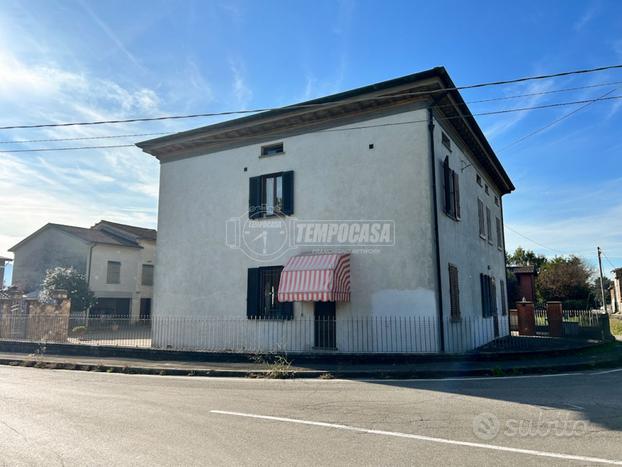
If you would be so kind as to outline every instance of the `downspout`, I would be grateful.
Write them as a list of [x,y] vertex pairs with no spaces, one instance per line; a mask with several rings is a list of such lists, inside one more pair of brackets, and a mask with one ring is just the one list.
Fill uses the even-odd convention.
[[437,271],[437,282],[438,284],[437,291],[439,330],[440,351],[445,352],[444,324],[443,319],[443,298],[441,268],[439,226],[438,215],[438,203],[436,169],[435,149],[434,140],[434,124],[432,104],[428,108],[429,151],[430,156],[432,183],[432,192],[433,202],[432,207],[434,223],[435,249]]
[[[89,250],[89,256],[87,272],[87,284],[89,291],[91,286],[90,281],[91,273],[92,255],[93,249],[95,245],[96,244],[92,243]],[[86,321],[87,327],[89,322],[90,314],[90,307],[86,312]]]
[[[508,335],[511,335],[511,329],[510,306],[508,291],[507,261],[505,237],[505,226],[503,206],[503,195],[499,195],[499,201],[501,217],[502,243],[503,242],[504,273],[505,290],[501,292],[506,294],[505,300],[506,306],[506,310],[502,310],[507,312]],[[534,282],[534,295],[535,293],[535,280]]]

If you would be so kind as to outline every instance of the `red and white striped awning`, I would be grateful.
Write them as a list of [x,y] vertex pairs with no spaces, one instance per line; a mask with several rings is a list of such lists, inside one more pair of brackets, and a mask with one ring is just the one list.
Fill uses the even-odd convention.
[[278,302],[309,301],[333,301],[350,302],[350,253],[347,254],[335,254],[301,255],[290,258],[281,273],[278,292]]

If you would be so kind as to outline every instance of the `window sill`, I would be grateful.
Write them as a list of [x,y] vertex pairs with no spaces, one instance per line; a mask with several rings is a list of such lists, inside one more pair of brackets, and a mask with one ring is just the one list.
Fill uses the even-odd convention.
[[480,234],[479,236],[481,237],[479,238],[485,241],[487,241],[487,239],[485,235]]

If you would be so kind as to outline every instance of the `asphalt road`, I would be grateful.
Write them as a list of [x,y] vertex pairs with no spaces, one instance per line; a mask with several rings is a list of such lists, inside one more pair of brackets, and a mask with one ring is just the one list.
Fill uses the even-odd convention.
[[459,465],[606,465],[615,462],[622,464],[622,370],[544,377],[484,378],[415,381],[268,380],[143,376],[0,367],[0,462],[5,465]]

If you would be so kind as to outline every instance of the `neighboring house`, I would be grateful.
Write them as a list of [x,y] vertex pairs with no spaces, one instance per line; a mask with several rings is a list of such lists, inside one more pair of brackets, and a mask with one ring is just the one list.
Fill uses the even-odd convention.
[[611,289],[611,296],[612,308],[613,312],[622,312],[622,268],[617,268],[612,271],[614,275],[613,283]]
[[90,289],[98,300],[90,315],[106,314],[136,318],[150,316],[153,291],[153,278],[156,242],[156,230],[148,229],[105,221],[102,221],[90,228],[86,228],[49,223],[35,232],[10,249],[14,253],[13,274],[13,285],[28,293],[34,294],[39,290],[47,270],[58,266],[74,268],[86,276]]
[[6,263],[10,262],[13,260],[12,259],[5,257],[0,256],[0,289],[1,291],[4,287],[4,278]]
[[535,265],[526,265],[522,266],[508,266],[507,270],[512,273],[513,273],[517,281],[517,286],[515,291],[514,289],[514,295],[509,297],[511,307],[514,307],[515,302],[525,300],[534,303],[536,302],[536,283],[537,271]]
[[[267,322],[276,330],[289,321],[320,319],[331,322],[322,332],[309,333],[306,349],[326,347],[348,352],[356,319],[427,317],[437,337],[427,349],[452,351],[457,338],[463,348],[471,348],[508,333],[505,275],[502,197],[515,189],[512,183],[444,68],[434,69],[304,103],[139,143],[139,147],[161,160],[157,285],[153,307],[155,318],[177,317],[247,319],[246,324],[226,330],[231,342],[265,339],[249,331],[251,319],[264,329]],[[386,220],[394,222],[394,246],[380,246],[377,253],[365,254],[355,247],[340,250],[352,255],[313,255],[319,247],[296,245],[271,258],[244,255],[224,234],[237,236],[240,249],[248,248],[253,241],[263,242],[264,252],[279,244],[281,231],[269,228],[278,217],[293,221]],[[178,328],[174,343],[163,333],[155,336],[155,345],[199,346],[197,330]],[[244,239],[248,216],[239,218],[242,229],[226,229],[232,218],[247,212],[254,218],[252,229],[265,225],[263,235]],[[381,329],[366,334],[365,339],[379,341]],[[313,277],[322,277],[334,282],[314,282]],[[465,332],[467,319],[476,324]]]

